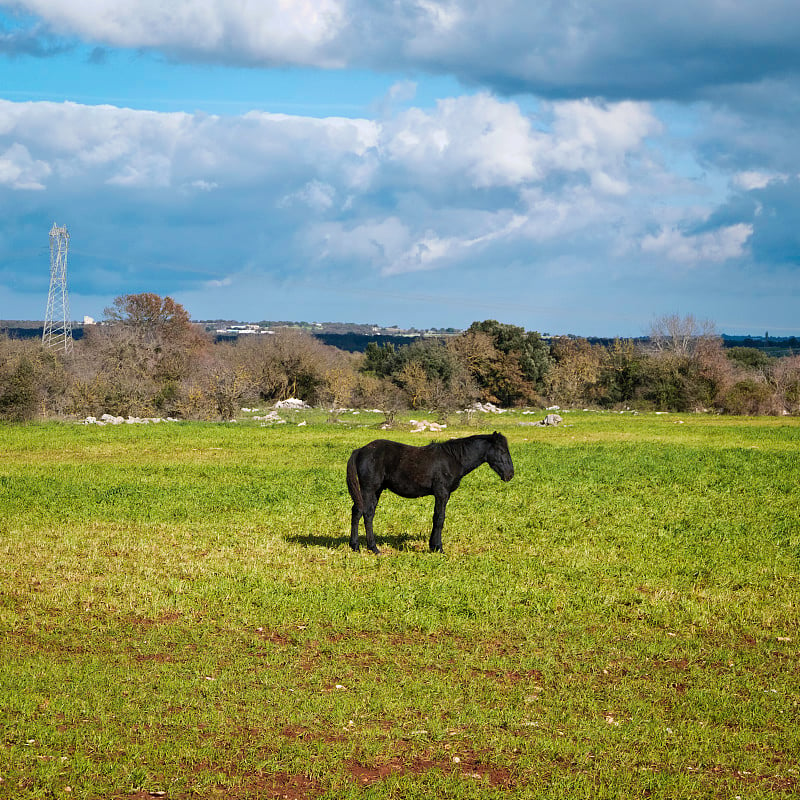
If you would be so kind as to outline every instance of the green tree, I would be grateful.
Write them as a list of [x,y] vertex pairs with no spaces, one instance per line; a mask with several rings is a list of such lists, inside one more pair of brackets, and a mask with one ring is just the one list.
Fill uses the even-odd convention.
[[0,391],[0,418],[12,421],[24,421],[34,419],[37,413],[37,387],[35,370],[32,361],[24,354],[17,361],[14,367],[8,374]]
[[515,353],[518,359],[520,368],[525,379],[530,382],[537,391],[544,389],[544,379],[550,367],[549,347],[542,339],[539,333],[535,331],[526,331],[522,327],[501,323],[495,320],[486,320],[482,322],[473,322],[467,332],[481,331],[490,335],[496,348],[501,352],[508,354]]
[[636,396],[642,380],[642,363],[644,356],[634,342],[630,340],[616,340],[606,349],[598,378],[597,389],[598,404],[608,407],[633,402]]
[[469,335],[480,333],[488,335],[498,355],[491,364],[486,376],[476,378],[488,395],[505,405],[510,405],[533,401],[538,393],[545,389],[545,379],[551,366],[549,347],[538,332],[526,332],[522,327],[501,323],[495,320],[487,320],[480,322],[474,322],[465,333]]
[[554,340],[551,346],[551,355],[553,363],[546,379],[549,395],[553,401],[569,405],[592,403],[597,395],[597,387],[605,350],[600,345],[591,345],[586,339],[561,337]]
[[68,368],[71,364],[71,358],[44,347],[40,341],[20,341],[0,336],[0,418],[19,421],[28,420],[41,416],[63,414],[67,409],[68,387],[69,381]]
[[739,365],[754,370],[758,370],[763,373],[767,371],[776,360],[759,349],[748,347],[732,347],[725,352],[729,359]]
[[373,341],[368,343],[364,355],[362,371],[380,377],[387,377],[394,371],[396,358],[396,350],[393,343],[379,344]]

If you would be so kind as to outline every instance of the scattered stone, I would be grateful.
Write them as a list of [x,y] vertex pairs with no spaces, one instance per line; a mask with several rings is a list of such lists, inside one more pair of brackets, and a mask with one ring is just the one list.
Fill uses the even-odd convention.
[[283,424],[287,422],[279,416],[277,412],[273,410],[266,415],[260,416],[253,416],[252,419],[256,421],[260,421],[264,423]]
[[418,433],[427,430],[435,432],[439,432],[446,429],[447,425],[428,421],[424,421],[410,420],[410,424],[413,426],[411,432],[414,433]]
[[297,398],[286,398],[288,399],[276,402],[273,407],[276,409],[288,409],[297,410],[310,408],[309,404]]
[[101,426],[106,425],[135,424],[155,424],[163,422],[175,422],[179,420],[171,417],[163,418],[154,418],[126,417],[116,416],[105,413],[99,419],[93,416],[88,416],[83,420],[81,424],[88,425],[96,425]]
[[557,414],[551,413],[552,414],[547,414],[543,420],[536,422],[523,422],[518,424],[522,426],[532,426],[547,427],[558,426],[563,420],[561,416]]
[[506,410],[498,407],[490,402],[483,403],[475,402],[467,409],[467,411],[499,414],[506,413]]

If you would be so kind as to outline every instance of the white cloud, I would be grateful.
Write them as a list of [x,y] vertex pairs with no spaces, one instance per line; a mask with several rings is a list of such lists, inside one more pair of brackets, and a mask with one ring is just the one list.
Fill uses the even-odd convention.
[[210,192],[217,188],[218,188],[218,184],[214,182],[211,182],[200,179],[189,182],[189,188],[202,192]]
[[627,101],[613,104],[603,104],[584,100],[559,103],[553,105],[553,146],[549,151],[548,158],[553,167],[573,172],[585,171],[595,188],[604,194],[625,195],[630,189],[625,176],[629,168],[628,159],[640,154],[647,138],[662,133],[663,127],[646,104]]
[[772,174],[754,170],[740,172],[733,176],[733,184],[738,187],[747,191],[758,189],[763,189],[771,183],[776,181],[785,182],[789,177],[784,174]]
[[608,0],[602,4],[582,0],[566,3],[531,4],[530,0],[394,0],[390,3],[363,0],[142,0],[9,0],[5,4],[41,18],[42,29],[104,45],[165,52],[174,57],[223,63],[420,70],[449,74],[502,91],[530,91],[544,96],[577,97],[695,98],[715,88],[755,84],[764,79],[798,74],[795,32],[800,24],[800,8],[794,0],[765,0],[761,3],[734,3],[715,0],[676,0],[655,10],[635,0]]
[[468,182],[472,188],[519,187],[538,181],[555,172],[583,174],[603,193],[620,195],[628,192],[628,159],[641,153],[647,138],[662,133],[662,127],[647,105],[634,103],[596,104],[587,101],[559,103],[546,107],[542,121],[550,130],[537,129],[516,103],[499,100],[485,93],[441,100],[434,111],[409,110],[385,125],[381,141],[382,151],[417,180]]
[[441,0],[413,0],[414,3],[425,15],[427,23],[433,26],[437,33],[445,33],[453,29],[464,17],[464,13],[459,7],[458,2],[441,2]]
[[[11,192],[44,187],[71,207],[80,196],[84,218],[93,219],[121,207],[134,208],[151,231],[164,224],[160,246],[169,252],[152,261],[175,263],[171,243],[175,224],[185,227],[198,249],[194,261],[224,258],[240,265],[257,253],[261,270],[281,263],[302,269],[343,266],[388,275],[512,262],[536,263],[568,256],[575,261],[604,262],[644,252],[663,261],[718,263],[742,254],[753,227],[743,224],[687,237],[681,231],[709,216],[709,209],[688,208],[678,196],[669,215],[655,205],[670,200],[656,191],[664,174],[648,154],[652,139],[664,136],[664,129],[647,104],[587,102],[546,103],[536,115],[525,114],[517,103],[482,94],[443,99],[431,110],[412,108],[383,121],[334,118],[322,119],[253,112],[237,117],[153,112],[69,103],[0,103],[0,182]],[[161,210],[174,222],[156,220]]]
[[321,212],[329,209],[333,206],[336,195],[336,189],[329,184],[316,180],[311,180],[299,190],[286,196],[279,201],[278,205],[282,207],[289,206],[296,203],[302,204],[313,210]]
[[204,286],[208,289],[216,289],[228,287],[233,285],[234,281],[231,276],[227,276],[222,279],[216,279],[205,282]]
[[644,237],[641,244],[642,252],[666,256],[669,260],[689,265],[698,265],[719,263],[742,256],[745,251],[745,245],[753,233],[753,225],[741,223],[714,230],[687,236],[675,228],[663,229],[657,234]]
[[18,6],[43,18],[56,31],[119,47],[156,49],[197,57],[212,57],[233,62],[308,64],[331,67],[341,65],[341,58],[326,56],[325,45],[337,32],[343,21],[342,3],[336,0],[175,0],[165,3],[160,0],[83,0],[79,4],[69,0],[19,0]]
[[334,221],[312,226],[308,232],[307,245],[309,250],[318,260],[323,262],[329,259],[346,261],[352,259],[372,265],[381,265],[393,262],[400,258],[410,245],[412,235],[407,225],[395,215],[380,219],[368,219],[348,226]]
[[41,190],[45,188],[44,182],[52,170],[46,162],[32,158],[26,146],[15,142],[8,147],[4,153],[0,153],[0,186],[4,185],[16,190]]
[[627,159],[641,152],[646,136],[660,129],[646,106],[628,103],[597,107],[587,103],[553,105],[551,132],[536,129],[517,104],[482,94],[442,100],[432,112],[410,109],[383,123],[360,119],[295,117],[256,111],[237,117],[162,113],[68,103],[16,103],[0,100],[0,143],[17,144],[35,161],[50,164],[54,177],[100,180],[117,186],[158,187],[189,185],[200,190],[298,177],[301,182],[283,197],[303,195],[313,205],[331,206],[329,200],[339,190],[364,192],[389,177],[421,189],[441,191],[449,183],[468,191],[502,188],[520,190],[556,173],[584,174],[601,194],[624,195],[628,190]]
[[504,217],[508,215],[490,215],[488,231],[476,236],[461,236],[441,237],[432,231],[427,231],[404,252],[384,268],[384,274],[398,274],[438,268],[444,265],[457,263],[474,255],[473,251],[479,250],[484,246],[511,236],[525,224],[525,218],[515,214],[507,223],[498,225],[498,220],[490,218],[495,216]]
[[354,185],[364,182],[364,162],[353,164],[346,159],[362,159],[377,139],[375,125],[367,121],[332,118],[324,120],[254,112],[237,118],[142,111],[105,106],[87,106],[70,103],[14,103],[0,99],[0,148],[6,142],[16,163],[28,158],[27,174],[38,164],[36,175],[39,184],[46,178],[141,188],[163,188],[190,185],[200,189],[255,183],[299,171],[306,176],[316,170],[332,170]]

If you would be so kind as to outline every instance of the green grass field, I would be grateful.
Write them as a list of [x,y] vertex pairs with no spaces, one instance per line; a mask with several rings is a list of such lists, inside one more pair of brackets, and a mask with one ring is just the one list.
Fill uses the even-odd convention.
[[468,476],[450,500],[441,556],[426,552],[433,499],[405,500],[384,494],[374,524],[383,556],[348,551],[350,505],[343,474],[350,450],[384,434],[365,413],[328,425],[320,412],[297,412],[304,425],[166,423],[146,426],[4,425],[0,434],[0,798],[502,798],[774,798],[800,795],[800,419],[569,412],[558,429],[520,426],[538,416],[481,416],[472,428],[453,426],[443,435],[393,431],[389,437],[414,443],[499,429],[509,437],[517,477],[504,485],[486,465]]

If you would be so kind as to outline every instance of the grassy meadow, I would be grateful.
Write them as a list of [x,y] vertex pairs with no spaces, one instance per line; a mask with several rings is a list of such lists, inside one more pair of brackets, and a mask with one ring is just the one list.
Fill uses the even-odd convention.
[[[287,425],[174,423],[96,427],[65,424],[0,425],[0,798],[453,798],[769,798],[800,796],[800,419],[568,412],[558,429],[520,425],[545,416],[486,415],[438,434],[377,430],[378,414],[347,415],[330,425],[320,411],[289,413]],[[374,524],[381,557],[360,553],[348,549],[350,506],[343,473],[351,450],[378,436],[416,443],[495,429],[508,436],[517,476],[506,485],[485,465],[468,476],[449,502],[442,556],[427,553],[433,502],[383,495]]]

